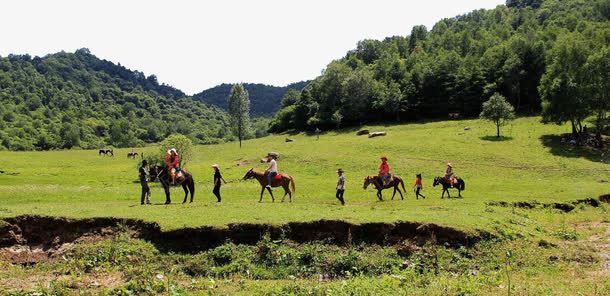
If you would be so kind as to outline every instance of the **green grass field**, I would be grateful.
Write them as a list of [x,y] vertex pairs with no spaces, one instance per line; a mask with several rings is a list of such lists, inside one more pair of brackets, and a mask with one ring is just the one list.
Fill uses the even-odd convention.
[[[395,246],[353,245],[339,246],[316,242],[301,244],[263,239],[254,246],[226,244],[195,254],[162,252],[149,242],[126,234],[100,241],[83,241],[68,247],[63,255],[31,266],[15,264],[0,257],[0,295],[23,295],[35,291],[43,295],[99,294],[104,295],[399,295],[506,295],[509,289],[516,295],[608,295],[610,217],[606,203],[596,208],[580,204],[570,213],[545,208],[529,209],[494,206],[489,202],[537,201],[541,203],[564,203],[610,193],[609,153],[559,144],[559,135],[570,129],[564,126],[542,125],[536,117],[519,119],[504,129],[506,137],[496,142],[491,124],[475,120],[369,127],[387,132],[388,136],[374,139],[355,136],[355,130],[322,134],[319,139],[302,134],[289,136],[294,142],[286,143],[284,134],[244,142],[243,149],[236,143],[196,147],[194,158],[187,166],[197,180],[195,203],[182,205],[182,188],[173,189],[173,204],[165,207],[163,191],[158,183],[152,186],[154,206],[139,206],[140,185],[137,181],[137,160],[126,159],[129,149],[115,150],[115,158],[98,156],[96,151],[0,152],[0,211],[0,217],[34,214],[77,218],[100,217],[123,217],[158,222],[164,230],[205,225],[224,226],[230,223],[280,223],[326,219],[341,219],[356,223],[369,222],[415,221],[456,227],[466,231],[487,230],[494,236],[469,247],[452,248],[430,242],[420,245],[407,241]],[[297,193],[292,203],[271,202],[269,197],[258,203],[259,183],[240,180],[249,168],[265,169],[259,159],[269,151],[280,152],[280,170],[296,177]],[[385,202],[378,202],[372,189],[362,190],[363,177],[376,172],[378,156],[388,155],[394,172],[407,180],[408,192],[404,201],[389,200],[391,192],[385,192]],[[457,173],[467,181],[462,199],[440,199],[440,188],[430,187],[433,176],[442,175],[447,161],[453,162]],[[211,193],[212,163],[219,163],[229,184],[223,187],[223,202],[218,204]],[[345,169],[347,179],[346,206],[340,206],[333,196],[338,167]],[[426,199],[416,200],[411,188],[416,173],[423,173]],[[150,155],[158,152],[158,147],[153,146],[135,150]],[[414,250],[406,254],[400,252],[406,247]]]
[[[542,125],[537,117],[519,119],[503,130],[506,138],[494,142],[494,127],[489,123],[473,120],[367,127],[373,130],[385,130],[388,136],[372,139],[355,135],[355,130],[323,134],[318,138],[301,134],[288,136],[296,141],[285,143],[286,135],[278,135],[244,142],[241,150],[237,143],[195,147],[194,159],[185,166],[196,177],[197,189],[194,204],[181,205],[183,194],[181,187],[172,189],[174,205],[139,206],[140,185],[137,181],[137,160],[126,159],[126,154],[132,149],[115,149],[115,158],[98,156],[97,151],[0,152],[0,170],[7,171],[0,175],[0,217],[30,214],[75,217],[126,217],[158,222],[164,229],[210,225],[220,226],[237,222],[278,223],[324,219],[341,219],[353,222],[384,221],[412,221],[431,222],[468,229],[493,229],[510,209],[486,210],[488,201],[570,201],[610,193],[610,186],[606,182],[610,177],[609,155],[593,151],[572,151],[570,147],[559,146],[556,136],[569,130],[566,126]],[[259,160],[268,151],[280,152],[279,169],[295,177],[297,189],[293,203],[272,203],[266,194],[262,204],[257,203],[260,188],[257,182],[240,180],[249,168],[265,169]],[[404,176],[408,193],[404,201],[390,200],[391,191],[384,191],[385,202],[378,202],[372,189],[362,190],[363,176],[375,174],[381,154],[388,155],[393,173]],[[440,188],[431,188],[432,178],[443,173],[447,161],[453,162],[457,174],[466,180],[466,189],[462,199],[440,199]],[[212,163],[218,163],[228,184],[222,187],[223,202],[218,205],[211,193]],[[335,170],[340,167],[345,170],[347,179],[346,206],[341,207],[333,196],[336,179]],[[415,200],[411,187],[417,172],[423,173],[426,200]],[[161,204],[165,198],[159,184],[152,185],[153,203]],[[156,153],[159,149],[154,146],[135,150],[147,154]],[[281,197],[283,190],[276,189],[276,198]]]

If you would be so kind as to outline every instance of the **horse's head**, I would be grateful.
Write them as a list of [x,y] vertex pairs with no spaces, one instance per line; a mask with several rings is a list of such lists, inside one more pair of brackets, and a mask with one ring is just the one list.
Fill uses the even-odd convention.
[[433,187],[435,187],[441,183],[440,177],[435,177],[433,183]]
[[372,182],[372,178],[370,176],[366,176],[368,177],[365,177],[363,185],[363,189],[365,189],[365,191]]
[[254,170],[252,167],[250,170],[249,169],[245,175],[244,174],[243,180],[246,180],[254,178],[255,175]]
[[154,182],[157,178],[160,173],[161,171],[162,173],[163,168],[157,165],[153,164],[149,166],[149,173],[151,181]]

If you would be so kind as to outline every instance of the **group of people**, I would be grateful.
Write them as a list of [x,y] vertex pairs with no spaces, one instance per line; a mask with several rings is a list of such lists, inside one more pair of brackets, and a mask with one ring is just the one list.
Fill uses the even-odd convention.
[[[172,148],[167,151],[165,159],[165,163],[171,178],[172,184],[175,184],[176,176],[180,169],[180,157],[176,149]],[[143,159],[142,164],[139,168],[139,177],[142,188],[141,204],[150,204],[150,189],[148,185],[147,161]],[[277,160],[279,156],[275,153],[268,153],[265,161],[269,164],[265,172],[268,182],[266,187],[271,189],[273,180],[278,174],[278,165]],[[380,157],[381,162],[379,166],[378,176],[381,181],[381,186],[386,187],[392,182],[392,176],[388,159],[385,155]],[[213,164],[212,167],[214,171],[213,180],[213,188],[212,192],[219,203],[222,200],[220,191],[221,185],[227,183],[223,178],[218,164]],[[345,172],[341,167],[335,172],[339,175],[336,187],[336,197],[343,206],[345,202],[344,196],[346,188],[346,183]],[[453,169],[453,165],[447,162],[447,167],[445,173],[445,179],[451,184],[456,184],[457,181]],[[420,193],[423,188],[422,177],[418,172],[413,187],[415,191],[416,197],[427,198]]]
[[[392,181],[392,175],[390,171],[390,166],[388,162],[388,159],[385,155],[380,157],[381,162],[379,166],[378,172],[378,176],[381,181],[381,186],[384,187],[388,186]],[[346,179],[344,175],[344,170],[340,168],[337,170],[338,178],[336,189],[336,197],[342,205],[345,205],[344,195],[346,187]],[[416,174],[415,182],[413,186],[416,196],[417,197],[427,198],[421,194],[421,190],[423,189],[422,176],[420,173]],[[453,171],[453,166],[451,163],[447,163],[447,167],[445,173],[445,178],[451,185],[457,184],[457,180]]]

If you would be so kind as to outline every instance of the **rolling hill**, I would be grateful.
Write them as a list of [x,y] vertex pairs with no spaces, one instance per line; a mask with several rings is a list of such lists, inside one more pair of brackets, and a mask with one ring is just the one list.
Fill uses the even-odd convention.
[[[283,87],[274,86],[262,84],[246,83],[244,85],[249,94],[251,102],[251,115],[255,117],[258,116],[270,116],[275,114],[281,105],[282,98],[289,89],[300,91],[311,81],[303,81],[299,82],[293,83]],[[221,108],[226,111],[228,107],[228,97],[233,84],[222,84],[203,91],[192,96],[195,99]]]

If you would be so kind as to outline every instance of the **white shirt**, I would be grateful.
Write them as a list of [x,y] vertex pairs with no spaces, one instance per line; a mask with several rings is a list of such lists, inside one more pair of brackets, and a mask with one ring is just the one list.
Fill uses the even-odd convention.
[[344,175],[342,175],[337,179],[339,179],[338,182],[337,189],[340,190],[345,190],[345,179]]
[[273,172],[277,173],[278,171],[277,167],[277,163],[275,159],[271,159],[270,163],[270,167],[269,172]]

